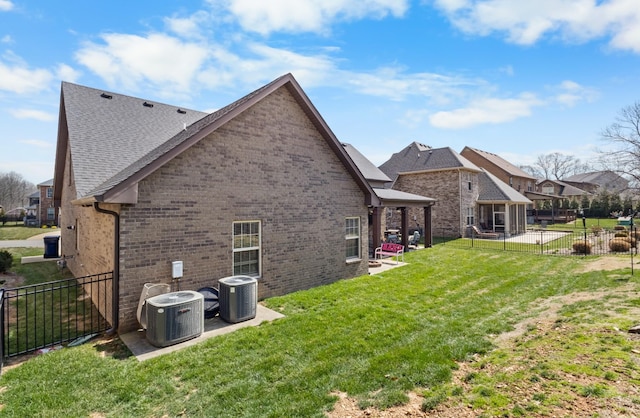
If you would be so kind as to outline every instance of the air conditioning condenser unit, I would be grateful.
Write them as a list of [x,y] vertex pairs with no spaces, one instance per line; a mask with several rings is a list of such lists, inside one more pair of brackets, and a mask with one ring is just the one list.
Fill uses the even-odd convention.
[[163,347],[179,343],[201,335],[204,329],[203,295],[195,291],[179,291],[159,295],[146,299],[147,308],[146,313],[146,338],[153,345],[157,347]]
[[240,322],[255,318],[256,314],[258,293],[257,288],[257,279],[247,276],[231,276],[219,280],[219,295],[220,317],[227,322],[234,323]]

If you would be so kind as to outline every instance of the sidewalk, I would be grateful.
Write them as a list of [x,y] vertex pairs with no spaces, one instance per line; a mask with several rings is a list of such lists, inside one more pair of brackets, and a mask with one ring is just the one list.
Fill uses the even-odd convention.
[[60,236],[60,229],[51,229],[47,232],[36,235],[25,240],[0,240],[0,248],[12,248],[23,247],[40,248],[44,248],[44,236]]

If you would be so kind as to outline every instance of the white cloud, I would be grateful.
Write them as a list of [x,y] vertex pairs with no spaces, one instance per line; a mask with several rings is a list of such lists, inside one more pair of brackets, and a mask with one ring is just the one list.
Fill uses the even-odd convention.
[[253,31],[265,35],[275,31],[294,32],[324,32],[335,21],[347,21],[366,18],[381,19],[390,15],[397,17],[402,16],[408,8],[408,0],[362,0],[358,1],[346,0],[328,0],[324,1],[310,0],[274,0],[258,2],[254,0],[211,0],[210,2],[214,8],[225,7],[233,14],[243,28],[248,31]]
[[1,38],[0,39],[0,43],[8,44],[12,44],[14,42],[13,38],[9,35],[5,35]]
[[56,78],[60,80],[71,82],[75,82],[80,78],[81,73],[73,68],[65,64],[59,64],[56,70]]
[[523,117],[530,116],[533,108],[542,104],[541,100],[537,99],[535,95],[528,93],[523,93],[519,97],[508,99],[486,98],[473,101],[466,107],[448,111],[441,111],[435,113],[429,117],[430,123],[436,127],[446,129],[462,129],[482,124],[495,124],[507,122]]
[[145,37],[136,35],[124,34],[105,34],[101,36],[104,44],[86,43],[76,54],[76,59],[82,64],[101,77],[111,86],[121,85],[131,90],[135,91],[140,89],[140,83],[145,82],[171,90],[184,93],[189,91],[194,77],[203,64],[208,54],[207,47],[198,43],[184,42],[177,38],[162,34],[152,34]]
[[53,121],[57,119],[57,115],[42,111],[30,109],[15,109],[8,112],[14,117],[20,119],[33,119],[41,121]]
[[362,94],[383,97],[393,100],[400,101],[412,96],[427,97],[437,103],[446,104],[454,97],[461,96],[463,88],[476,87],[483,85],[484,81],[432,73],[404,73],[400,68],[385,67],[370,73],[345,73],[345,77],[339,78]]
[[617,49],[629,50],[640,54],[640,10],[637,0],[610,0],[606,1],[582,0],[547,0],[525,1],[499,0],[435,0],[435,5],[447,15],[454,25],[466,33],[482,35],[487,35],[493,32],[504,32],[509,41],[517,44],[530,45],[535,43],[545,36],[555,36],[570,42],[584,42],[601,38],[610,37],[610,47]]
[[559,86],[555,87],[558,91],[554,98],[556,102],[568,107],[572,107],[578,103],[583,101],[592,102],[597,98],[598,94],[594,89],[583,86],[573,81],[565,80]]
[[7,91],[20,94],[37,92],[46,89],[53,78],[50,71],[43,69],[32,69],[28,68],[27,64],[10,52],[4,55],[6,62],[0,61],[0,90]]
[[0,11],[9,11],[13,9],[14,5],[11,1],[7,0],[0,0]]
[[207,12],[199,11],[186,18],[178,17],[172,17],[164,19],[165,24],[170,31],[181,37],[200,39],[203,37],[203,24],[207,23],[212,18]]

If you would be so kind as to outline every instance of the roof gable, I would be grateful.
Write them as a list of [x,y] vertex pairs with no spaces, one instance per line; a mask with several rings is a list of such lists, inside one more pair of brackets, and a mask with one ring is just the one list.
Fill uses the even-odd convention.
[[[497,166],[509,175],[519,177],[535,180],[537,179],[528,173],[499,156],[493,153],[466,146],[461,152],[461,155],[467,155],[467,153],[471,153],[495,166]],[[489,167],[482,167],[486,169]],[[483,164],[477,164],[481,166]]]
[[[114,118],[109,116],[107,121],[99,121],[104,128],[103,139],[107,141],[113,137],[122,134],[125,138],[116,138],[118,143],[135,154],[111,169],[97,170],[104,174],[95,180],[91,189],[85,181],[82,191],[78,191],[78,198],[87,201],[101,201],[119,203],[133,203],[137,194],[137,183],[190,147],[256,103],[280,88],[287,88],[321,135],[327,142],[365,194],[367,204],[378,205],[377,198],[368,183],[291,74],[286,74],[236,101],[210,114],[195,111],[179,112],[177,107],[160,105],[163,114],[171,115],[175,112],[183,116],[193,113],[192,120],[174,126],[175,121],[162,121],[161,126],[155,127],[155,136],[145,132],[139,133],[147,140],[144,147],[138,146],[139,138],[129,132],[121,132],[122,122],[111,125],[107,122]],[[108,162],[119,157],[120,149],[114,154],[108,154],[99,161]],[[58,164],[59,156],[56,157],[56,172],[61,178],[64,167]],[[68,117],[67,106],[61,106],[61,120]],[[79,129],[69,122],[69,143],[74,142],[70,131]],[[63,152],[65,144],[60,147],[62,131],[59,127],[59,148],[56,153]],[[86,168],[83,164],[78,165],[74,160],[74,170]],[[72,155],[79,151],[71,144]],[[63,91],[61,102],[65,102],[67,98]],[[149,123],[145,118],[140,124]],[[133,98],[139,104],[142,99]],[[144,113],[134,108],[140,114],[144,117]],[[112,176],[103,175],[108,171]],[[62,115],[62,107],[66,111]],[[87,159],[83,158],[85,165]]]
[[482,202],[491,201],[495,202],[502,201],[516,203],[524,203],[528,204],[533,202],[486,170],[482,168],[482,172],[478,174],[479,188],[479,195],[477,200]]
[[434,149],[423,144],[413,142],[398,153],[394,153],[391,158],[380,166],[380,170],[382,171],[393,180],[397,179],[398,174],[403,173],[446,170],[453,169],[466,169],[477,172],[481,170],[474,164],[467,159],[448,147]]

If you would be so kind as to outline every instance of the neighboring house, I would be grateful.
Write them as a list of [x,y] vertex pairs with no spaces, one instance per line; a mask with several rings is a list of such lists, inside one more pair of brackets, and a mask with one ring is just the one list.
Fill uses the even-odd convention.
[[525,194],[530,200],[542,202],[546,201],[550,203],[550,209],[537,209],[531,212],[535,223],[546,221],[557,222],[570,222],[576,219],[577,213],[576,209],[568,209],[566,202],[575,201],[580,202],[584,196],[591,198],[591,193],[578,188],[559,180],[544,179],[538,181],[535,192],[526,192]]
[[[114,287],[107,290],[114,303],[104,315],[120,333],[137,328],[136,309],[145,282],[166,283],[192,290],[215,285],[220,278],[242,274],[258,278],[260,299],[366,274],[368,270],[368,218],[370,208],[381,205],[375,193],[292,75],[287,74],[214,113],[209,114],[63,82],[62,87],[54,185],[55,200],[61,207],[61,248],[70,270],[77,276],[114,271]],[[171,273],[172,261],[183,261],[183,277],[173,281]]]
[[53,178],[37,185],[38,190],[29,196],[29,205],[27,208],[27,224],[30,226],[58,226],[58,212],[54,206],[53,187]]
[[629,189],[629,181],[614,172],[606,170],[607,171],[599,171],[574,175],[564,179],[563,182],[596,195],[600,190],[606,190],[612,193],[622,193]]
[[[386,228],[386,220],[383,216],[383,211],[400,211],[400,219],[398,229],[409,232],[401,234],[401,243],[406,247],[412,230],[418,229],[424,241],[425,247],[432,247],[432,216],[431,209],[436,199],[391,189],[384,187],[392,180],[351,145],[344,143],[344,148],[372,187],[380,202],[380,206],[370,208],[369,225],[369,251],[372,255],[374,250],[384,239],[383,232]],[[418,208],[422,210],[420,218],[416,215],[415,226],[409,224],[408,208]]]
[[435,149],[420,143],[414,142],[393,156],[379,168],[392,180],[392,188],[405,192],[429,196],[436,199],[432,215],[433,229],[434,233],[446,236],[462,236],[467,234],[471,226],[480,226],[493,231],[509,234],[526,231],[526,206],[530,201],[511,189],[496,177],[481,169],[449,147]]
[[466,146],[460,154],[477,166],[486,170],[500,180],[519,192],[523,194],[528,191],[535,191],[535,187],[537,179],[511,163],[495,154]]

